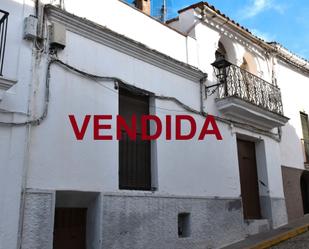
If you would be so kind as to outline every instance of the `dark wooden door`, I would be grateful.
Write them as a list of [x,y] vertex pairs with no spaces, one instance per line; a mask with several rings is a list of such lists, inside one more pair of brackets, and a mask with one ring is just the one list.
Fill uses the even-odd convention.
[[86,220],[87,208],[56,208],[55,212],[54,229],[54,234],[53,249],[86,249]]
[[301,191],[302,195],[303,207],[304,214],[308,214],[309,212],[309,172],[305,171],[302,173],[301,180]]
[[240,177],[241,193],[243,205],[244,215],[244,219],[260,219],[261,217],[260,205],[258,183],[257,169],[256,162],[255,149],[255,145],[253,142],[241,140],[237,140],[238,153],[239,167]]

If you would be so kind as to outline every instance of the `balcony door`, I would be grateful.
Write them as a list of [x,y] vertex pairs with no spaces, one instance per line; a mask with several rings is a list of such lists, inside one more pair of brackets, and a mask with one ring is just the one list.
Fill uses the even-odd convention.
[[255,150],[255,143],[253,142],[237,139],[238,156],[240,177],[241,193],[243,206],[244,218],[247,219],[261,219],[261,213],[259,196],[258,181],[257,168]]

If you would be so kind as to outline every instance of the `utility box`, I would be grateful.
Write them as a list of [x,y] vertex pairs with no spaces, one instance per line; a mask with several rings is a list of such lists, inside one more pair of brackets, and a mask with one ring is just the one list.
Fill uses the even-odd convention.
[[50,40],[49,38],[50,43],[50,47],[56,49],[64,49],[66,45],[66,29],[64,25],[57,23],[53,23],[50,27]]
[[24,39],[31,40],[36,39],[37,35],[37,31],[38,19],[34,16],[30,15],[30,16],[25,18],[24,21]]

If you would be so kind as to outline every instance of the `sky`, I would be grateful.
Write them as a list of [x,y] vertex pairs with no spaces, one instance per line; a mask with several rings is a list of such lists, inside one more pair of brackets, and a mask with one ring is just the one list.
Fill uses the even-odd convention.
[[[248,29],[257,36],[267,41],[274,41],[278,42],[294,53],[308,60],[309,60],[309,0],[207,0],[209,4],[213,5],[222,12]],[[194,3],[200,2],[200,0],[166,0],[168,12],[168,19],[177,16],[177,10],[181,9]],[[152,15],[159,15],[160,6],[162,5],[163,0],[152,0]],[[132,0],[127,0],[128,2],[132,2]]]

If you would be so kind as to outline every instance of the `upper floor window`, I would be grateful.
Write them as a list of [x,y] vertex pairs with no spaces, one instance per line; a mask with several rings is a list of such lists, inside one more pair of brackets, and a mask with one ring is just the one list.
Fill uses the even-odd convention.
[[4,60],[5,51],[6,41],[7,32],[8,20],[9,13],[5,11],[1,10],[0,11],[0,76],[2,76]]
[[308,114],[304,113],[305,112],[300,112],[301,120],[302,130],[303,134],[303,138],[309,141],[309,127]]
[[303,136],[303,140],[305,156],[305,160],[308,164],[309,160],[309,125],[308,114],[304,113],[305,112],[300,112],[301,122]]

